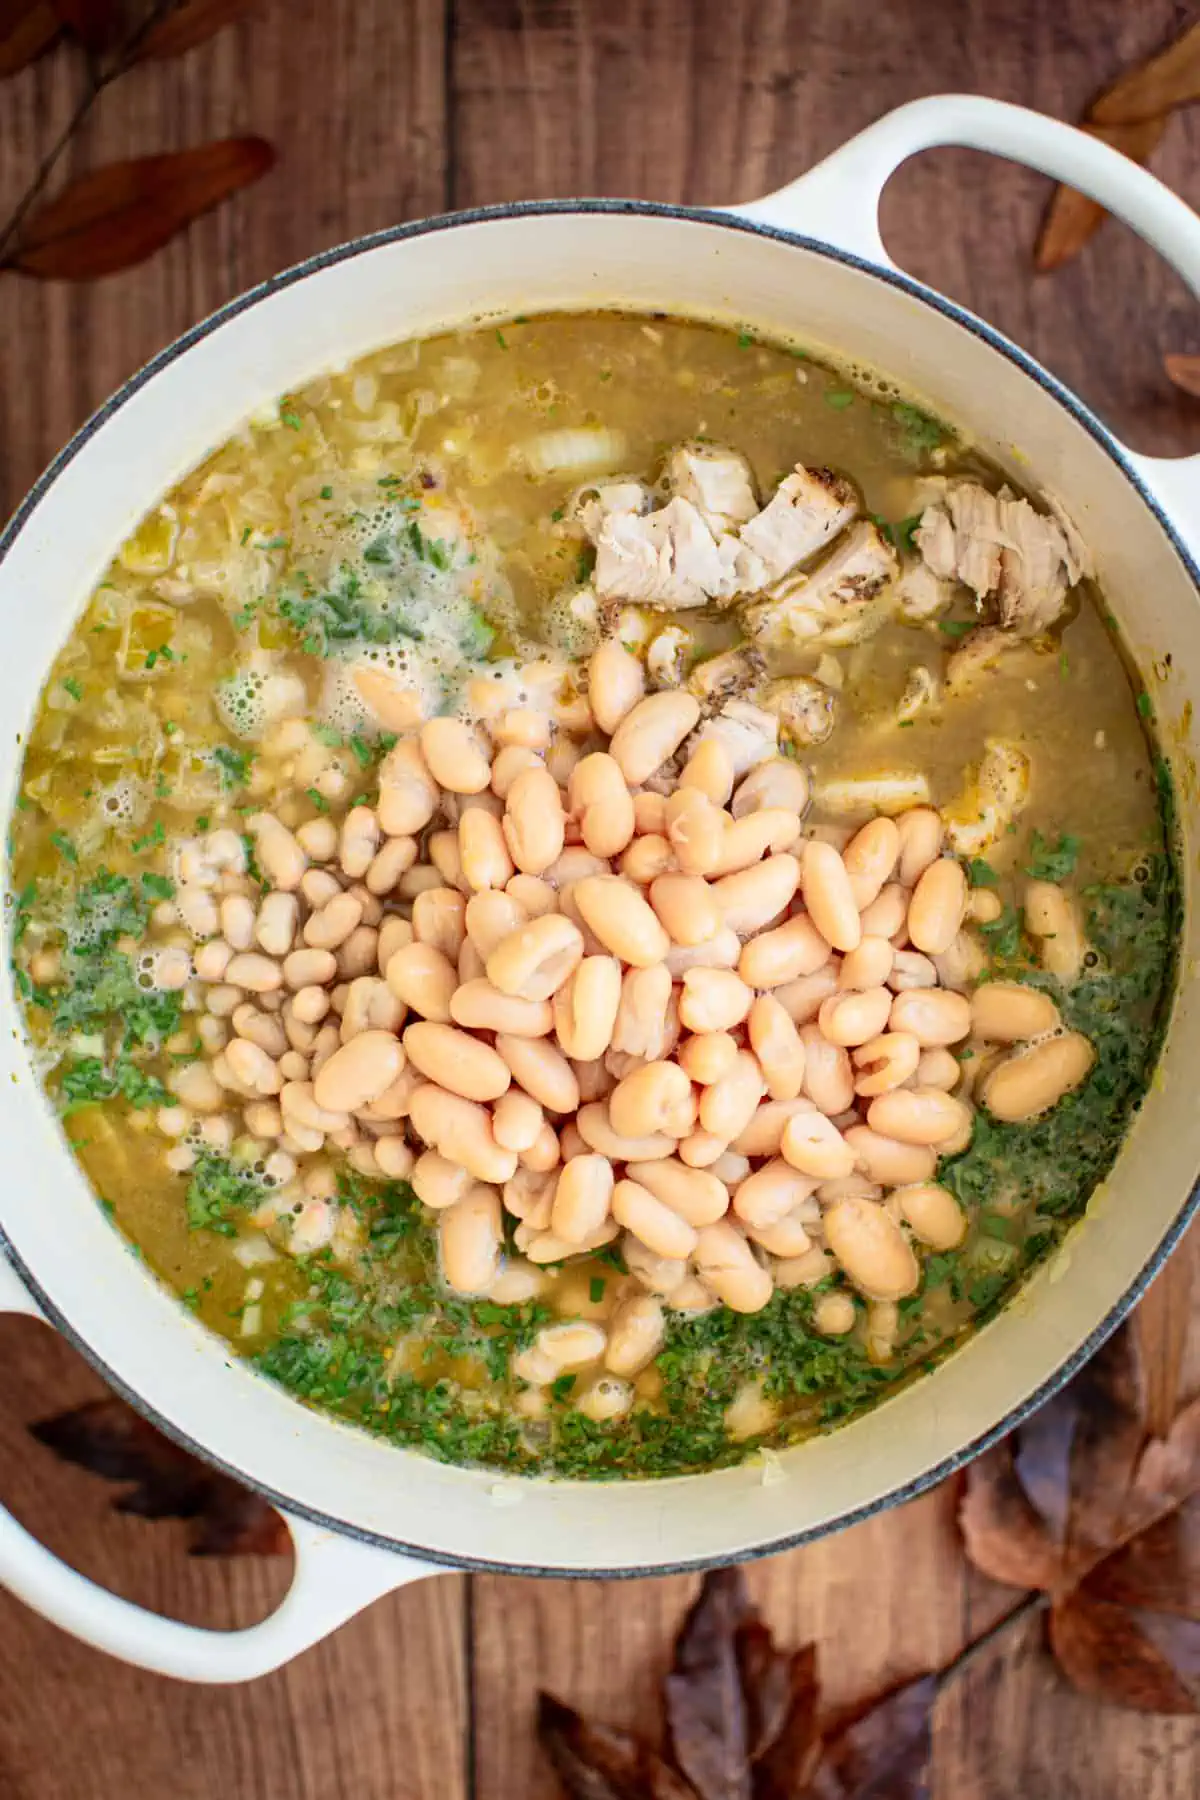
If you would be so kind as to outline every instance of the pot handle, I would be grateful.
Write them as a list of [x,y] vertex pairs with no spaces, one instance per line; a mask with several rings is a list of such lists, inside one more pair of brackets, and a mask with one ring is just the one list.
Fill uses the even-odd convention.
[[[0,1507],[0,1582],[31,1608],[88,1645],[152,1672],[191,1682],[221,1684],[251,1680],[275,1670],[321,1640],[372,1602],[398,1587],[439,1572],[435,1565],[356,1541],[281,1510],[293,1542],[296,1564],[292,1583],[278,1610],[257,1625],[234,1631],[209,1630],[172,1620],[126,1601],[94,1583],[52,1554]],[[0,1311],[44,1317],[0,1249]]]
[[[727,209],[737,217],[813,237],[884,268],[895,268],[883,245],[878,224],[879,200],[889,178],[905,160],[923,150],[943,146],[970,147],[1003,156],[1083,191],[1133,228],[1173,266],[1195,295],[1200,295],[1200,216],[1152,174],[1098,139],[1068,124],[1013,104],[981,96],[949,94],[915,100],[887,114],[798,179],[759,200]],[[1196,506],[1200,457],[1164,458],[1145,456],[1116,445],[1195,556],[1200,560],[1200,514]]]

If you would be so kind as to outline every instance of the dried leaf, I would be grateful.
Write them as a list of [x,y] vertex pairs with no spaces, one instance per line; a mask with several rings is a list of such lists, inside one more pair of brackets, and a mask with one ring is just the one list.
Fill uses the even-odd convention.
[[826,1734],[819,1768],[805,1791],[806,1800],[928,1800],[932,1729],[932,1711],[938,1695],[938,1678],[928,1674],[893,1691]]
[[190,1550],[197,1555],[281,1554],[289,1548],[289,1536],[282,1517],[263,1499],[176,1445],[116,1396],[109,1396],[31,1425],[31,1434],[61,1458],[113,1482],[133,1484],[129,1491],[114,1502],[116,1510],[151,1519],[173,1517],[197,1521]]
[[806,1646],[792,1657],[776,1648],[769,1629],[757,1617],[743,1622],[736,1632],[736,1653],[746,1705],[748,1726],[748,1751],[751,1762],[757,1760],[782,1732],[794,1705],[794,1696],[798,1684],[811,1694],[810,1712],[815,1720],[817,1688],[815,1646]]
[[123,22],[119,0],[52,0],[53,9],[61,23],[91,51],[100,52],[110,47],[119,35]]
[[182,152],[115,163],[78,178],[31,216],[3,266],[43,279],[84,280],[124,270],[146,259],[196,218],[265,174],[276,160],[272,147],[260,137],[220,140]]
[[1062,1577],[1063,1556],[1017,1477],[1011,1442],[1007,1440],[977,1458],[968,1466],[965,1492],[958,1516],[967,1555],[982,1572],[1009,1585],[1025,1588],[1054,1588]]
[[748,1716],[736,1646],[736,1633],[749,1607],[741,1572],[734,1568],[709,1571],[677,1637],[674,1665],[664,1684],[666,1718],[674,1759],[702,1800],[751,1800]]
[[540,1741],[572,1800],[697,1800],[693,1790],[652,1749],[628,1733],[609,1726],[590,1724],[581,1714],[546,1692],[538,1693],[537,1733]]
[[1164,50],[1124,74],[1094,102],[1089,111],[1089,118],[1097,123],[1111,126],[1132,124],[1160,116],[1175,108],[1200,98],[1200,22],[1191,26]]
[[0,78],[16,73],[33,62],[52,46],[59,36],[61,29],[59,18],[49,0],[0,0]]
[[[1106,215],[1104,207],[1075,189],[1061,185],[1054,188],[1034,250],[1034,266],[1038,272],[1049,272],[1061,266],[1078,254],[1094,234]],[[1147,161],[1160,141],[1166,126],[1166,117],[1156,117],[1129,124],[1086,124],[1082,128],[1142,165]]]
[[1152,1641],[1133,1612],[1126,1608],[1077,1592],[1051,1609],[1049,1628],[1050,1642],[1062,1670],[1079,1690],[1104,1701],[1146,1712],[1165,1714],[1191,1714],[1197,1711],[1195,1698],[1159,1641]]
[[1189,355],[1178,353],[1170,353],[1164,357],[1165,371],[1174,385],[1191,395],[1200,398],[1200,356]]
[[221,31],[257,10],[261,0],[185,0],[183,4],[165,16],[147,34],[137,48],[135,61],[164,60],[177,57],[204,43]]
[[819,1762],[822,1742],[818,1721],[820,1691],[816,1667],[816,1646],[809,1644],[786,1660],[788,1677],[787,1702],[777,1730],[761,1744],[755,1765],[755,1800],[791,1800],[806,1793]]
[[1200,1499],[1194,1499],[1141,1534],[1097,1566],[1086,1579],[1085,1590],[1090,1596],[1134,1607],[1177,1614],[1200,1622]]
[[1146,1438],[1142,1389],[1137,1369],[1135,1340],[1131,1331],[1123,1330],[1111,1337],[1069,1386],[1079,1411],[1071,1443],[1070,1508],[1067,1532],[1069,1564],[1077,1579],[1119,1540],[1126,1518],[1128,1498]]

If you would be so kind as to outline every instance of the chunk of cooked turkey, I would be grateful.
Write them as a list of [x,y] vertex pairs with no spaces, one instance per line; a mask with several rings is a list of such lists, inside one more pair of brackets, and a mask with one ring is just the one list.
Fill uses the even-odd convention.
[[925,507],[913,537],[930,572],[940,580],[957,579],[972,589],[981,601],[995,596],[1000,627],[1026,638],[1047,630],[1061,614],[1070,588],[1090,569],[1075,529],[1069,535],[1058,518],[1039,513],[1029,502],[1005,489],[994,495],[974,481],[948,482],[940,498]]
[[981,762],[961,794],[943,809],[948,847],[959,855],[976,858],[1002,837],[1028,802],[1031,770],[1029,757],[1017,746],[1003,739],[988,739]]
[[719,712],[701,724],[684,745],[684,758],[690,756],[700,743],[715,737],[728,754],[736,780],[758,764],[777,754],[778,722],[774,715],[745,700],[731,699],[722,704]]
[[820,639],[826,642],[852,641],[858,625],[865,622],[872,601],[897,573],[898,555],[873,523],[861,520],[850,528],[821,564],[809,574],[796,573],[775,584],[766,597],[742,609],[742,623],[748,635],[762,647],[815,646]]
[[689,691],[699,700],[706,711],[714,710],[727,699],[744,695],[761,679],[764,665],[762,657],[747,645],[719,653],[696,664],[691,671],[687,683]]
[[809,469],[800,464],[781,482],[769,504],[740,527],[740,540],[760,559],[763,573],[756,587],[775,581],[802,563],[811,560],[854,519],[858,511],[858,495],[850,482],[825,468]]
[[948,609],[954,599],[954,588],[951,581],[938,576],[924,559],[904,560],[895,588],[894,596],[899,617],[909,623],[919,624],[937,617]]
[[693,504],[715,537],[732,532],[755,515],[759,509],[749,462],[741,453],[726,447],[683,443],[667,459],[664,474],[669,493]]
[[735,538],[726,536],[718,543],[691,502],[676,497],[661,509],[642,515],[619,511],[611,512],[603,519],[596,541],[595,587],[602,600],[630,600],[654,607],[687,609],[700,606],[710,599],[734,594],[742,584],[735,570],[740,546]]
[[783,736],[797,746],[808,747],[822,743],[831,735],[836,721],[837,697],[831,689],[811,676],[794,676],[771,681],[755,692],[754,698],[757,705],[777,718]]
[[581,526],[585,534],[593,543],[597,540],[604,522],[610,515],[624,513],[639,515],[648,512],[652,498],[649,488],[639,480],[630,479],[610,483],[585,485],[578,488],[565,509],[567,518]]
[[997,627],[981,625],[964,638],[948,659],[945,672],[945,691],[949,697],[959,697],[973,687],[979,678],[1020,645],[1012,637]]

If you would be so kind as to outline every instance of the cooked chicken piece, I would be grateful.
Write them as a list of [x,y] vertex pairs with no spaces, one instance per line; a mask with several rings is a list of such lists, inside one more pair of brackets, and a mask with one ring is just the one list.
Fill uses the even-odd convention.
[[693,666],[687,682],[688,689],[708,711],[714,710],[725,700],[743,695],[760,680],[763,672],[763,661],[756,651],[746,646],[718,653]]
[[684,444],[673,450],[667,461],[664,474],[670,494],[693,503],[715,537],[734,531],[759,511],[748,460],[738,452],[728,448],[698,444]]
[[703,740],[715,737],[728,753],[736,781],[759,763],[777,754],[778,722],[772,714],[744,700],[732,699],[723,703],[719,712],[702,724],[685,743],[683,755],[686,760]]
[[877,813],[896,815],[914,806],[930,804],[930,790],[927,778],[921,772],[888,771],[874,776],[834,778],[816,783],[813,793],[813,801],[818,810],[842,818],[865,819]]
[[953,583],[936,575],[931,567],[923,560],[912,560],[904,562],[895,588],[898,616],[908,623],[918,624],[937,617],[948,609],[954,598]]
[[865,622],[871,600],[895,577],[898,565],[896,553],[872,522],[858,521],[811,575],[794,574],[774,586],[765,598],[743,608],[742,621],[747,634],[765,648],[815,647],[816,641],[847,642],[857,635],[856,627]]
[[598,537],[594,582],[601,599],[629,600],[660,608],[683,609],[700,606],[710,599],[730,597],[744,586],[739,568],[746,556],[737,539],[727,535],[716,541],[692,502],[676,498],[660,509],[643,516],[625,512],[610,512],[603,520]]
[[942,809],[948,846],[958,855],[976,858],[1006,833],[1009,826],[1028,803],[1030,783],[1030,762],[1028,756],[1014,744],[1000,739],[989,739],[986,744],[984,755],[973,777],[956,800]]
[[608,483],[583,485],[576,490],[565,510],[568,519],[578,523],[591,541],[596,542],[604,522],[611,514],[628,513],[638,515],[647,512],[651,504],[650,490],[640,481],[631,479]]
[[998,661],[1019,647],[1012,638],[995,626],[980,626],[970,633],[948,659],[945,674],[945,690],[948,696],[958,697],[975,685],[979,677],[995,666]]
[[776,580],[800,564],[808,561],[833,540],[858,512],[858,497],[851,483],[826,468],[808,469],[798,464],[792,474],[784,478],[768,505],[741,527],[740,539],[761,561],[763,573],[755,588]]
[[913,536],[932,575],[942,580],[958,579],[973,590],[981,601],[996,595],[1001,628],[1029,638],[1047,630],[1061,614],[1069,589],[1087,570],[1086,556],[1072,527],[1070,539],[1058,518],[1039,513],[1028,502],[1005,489],[993,495],[975,481],[949,483],[940,500],[927,505]]
[[938,696],[938,683],[936,677],[925,665],[917,664],[910,669],[904,690],[897,708],[896,718],[899,723],[910,723],[923,709],[936,703]]
[[808,676],[795,676],[769,682],[754,695],[756,704],[777,717],[783,738],[798,746],[807,747],[822,743],[831,735],[836,719],[837,700],[835,694],[818,680]]
[[646,658],[646,667],[651,685],[656,688],[678,687],[683,684],[686,654],[693,641],[692,634],[680,626],[670,626],[657,633],[648,646]]

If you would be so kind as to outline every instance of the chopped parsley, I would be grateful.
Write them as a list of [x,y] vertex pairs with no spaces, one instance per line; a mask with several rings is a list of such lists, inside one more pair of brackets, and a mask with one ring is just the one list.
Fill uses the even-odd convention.
[[254,759],[254,752],[240,751],[229,745],[222,744],[213,747],[212,756],[220,772],[222,788],[227,791],[244,788],[248,780],[250,767]]
[[1030,862],[1026,865],[1025,872],[1034,879],[1059,883],[1074,872],[1081,844],[1079,838],[1067,834],[1061,835],[1057,845],[1053,845],[1036,829],[1031,837]]
[[825,404],[833,410],[844,410],[852,405],[856,396],[852,390],[826,390],[823,396]]
[[83,689],[80,683],[73,677],[65,677],[62,681],[61,685],[71,698],[78,702],[83,699]]
[[902,447],[906,454],[919,459],[943,443],[947,434],[944,428],[931,416],[908,402],[896,401],[889,407],[891,418],[899,429]]

